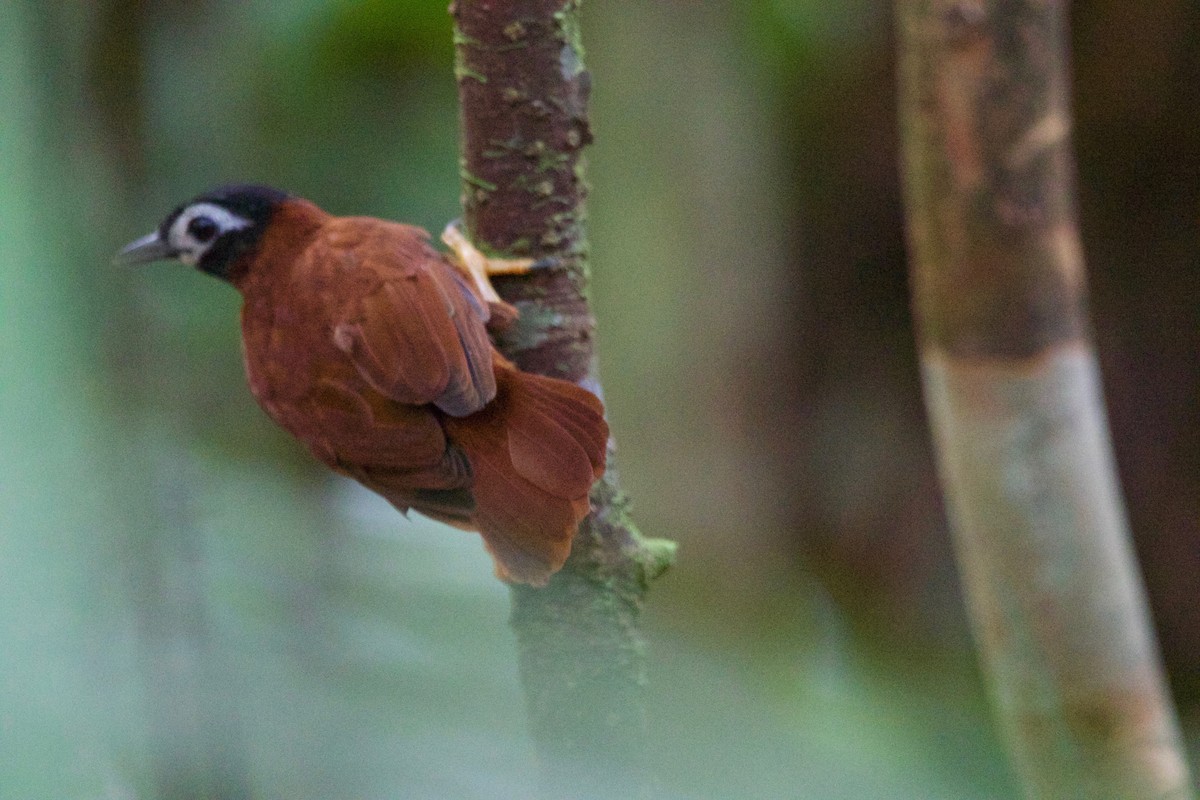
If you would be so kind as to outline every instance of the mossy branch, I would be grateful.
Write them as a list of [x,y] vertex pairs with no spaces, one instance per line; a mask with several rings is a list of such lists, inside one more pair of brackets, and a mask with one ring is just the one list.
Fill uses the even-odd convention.
[[1167,695],[1118,487],[1085,307],[1084,266],[1076,223],[1071,154],[1065,4],[1062,0],[898,0],[901,41],[901,109],[914,302],[919,324],[926,395],[967,599],[998,715],[1029,798],[1187,798],[1192,794],[1173,709]]
[[[496,278],[499,293],[522,312],[518,323],[499,345],[522,369],[575,381],[600,395],[593,317],[587,303],[586,187],[582,148],[592,140],[588,119],[589,74],[584,67],[578,0],[457,0],[452,5],[462,132],[461,169],[466,233],[481,251],[510,256],[557,257],[558,265],[528,275]],[[641,797],[650,793],[644,694],[646,687],[644,648],[638,620],[649,581],[666,569],[673,559],[673,543],[642,538],[627,514],[628,503],[618,484],[611,441],[608,472],[592,493],[592,513],[581,526],[566,566],[543,590],[514,585],[512,623],[517,636],[521,674],[543,773],[543,790],[547,797]]]

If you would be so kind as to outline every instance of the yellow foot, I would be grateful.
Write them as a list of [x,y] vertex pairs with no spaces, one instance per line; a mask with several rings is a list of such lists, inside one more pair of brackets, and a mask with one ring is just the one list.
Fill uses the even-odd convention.
[[479,251],[463,234],[456,222],[450,222],[442,232],[441,239],[452,252],[461,269],[470,277],[482,298],[489,304],[504,304],[491,283],[489,275],[516,275],[528,273],[535,265],[534,259],[509,259],[489,258]]

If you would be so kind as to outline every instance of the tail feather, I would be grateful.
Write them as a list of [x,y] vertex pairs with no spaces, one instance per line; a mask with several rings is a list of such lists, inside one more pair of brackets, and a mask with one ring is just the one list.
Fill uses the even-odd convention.
[[600,402],[587,391],[563,381],[520,372],[505,365],[497,365],[497,396],[484,410],[470,417],[444,419],[449,438],[466,453],[473,474],[474,518],[503,579],[542,585],[565,563],[577,525],[588,512],[588,491],[603,473],[608,433]]
[[548,385],[540,387],[543,391],[531,393],[528,399],[545,414],[552,417],[583,447],[592,468],[592,482],[599,479],[604,473],[609,430],[603,419],[603,406],[595,395],[570,383],[548,379],[544,379]]
[[507,434],[509,455],[515,471],[539,489],[558,498],[570,499],[579,495],[579,486],[590,486],[594,479],[594,472],[586,451],[569,430],[542,409],[521,408],[510,415]]

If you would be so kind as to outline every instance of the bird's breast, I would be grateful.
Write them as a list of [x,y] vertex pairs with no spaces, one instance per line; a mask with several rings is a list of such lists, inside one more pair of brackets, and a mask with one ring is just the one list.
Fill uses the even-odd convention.
[[248,297],[242,314],[243,354],[247,379],[252,393],[263,408],[274,420],[297,436],[309,438],[307,402],[323,382],[354,382],[357,378],[352,367],[332,344],[329,321],[318,304],[270,293],[260,298]]

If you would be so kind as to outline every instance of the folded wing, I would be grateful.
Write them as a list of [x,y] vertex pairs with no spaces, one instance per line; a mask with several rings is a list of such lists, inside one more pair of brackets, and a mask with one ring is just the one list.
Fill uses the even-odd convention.
[[[490,344],[486,329],[488,312],[457,272],[427,245],[419,257],[397,258],[393,254],[413,247],[410,241],[390,241],[388,235],[370,238],[368,247],[359,247],[362,265],[380,278],[362,294],[346,303],[333,331],[335,344],[347,354],[365,380],[385,397],[407,405],[432,404],[451,416],[462,417],[476,412],[493,399],[496,392]],[[402,232],[414,230],[396,225]]]

